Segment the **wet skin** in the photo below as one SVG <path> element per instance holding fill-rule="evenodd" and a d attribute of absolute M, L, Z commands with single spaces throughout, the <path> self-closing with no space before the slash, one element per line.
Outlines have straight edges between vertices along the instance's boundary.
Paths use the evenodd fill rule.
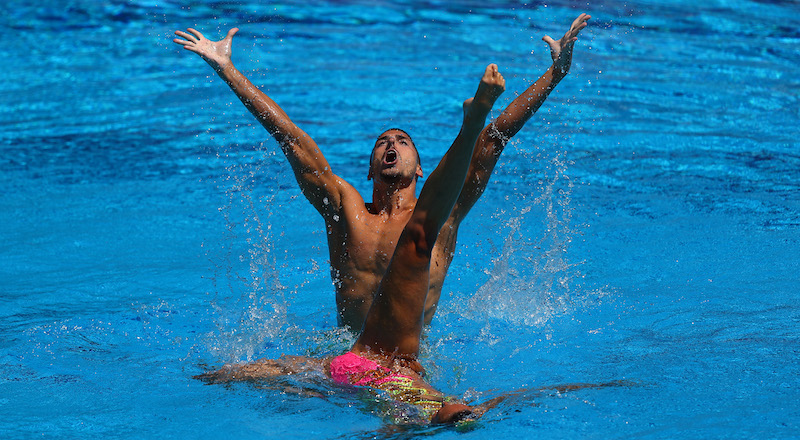
<path fill-rule="evenodd" d="M 373 297 L 388 266 L 388 262 L 402 230 L 416 202 L 416 179 L 411 177 L 423 173 L 415 157 L 404 149 L 396 133 L 386 132 L 379 137 L 392 136 L 399 155 L 396 163 L 376 152 L 371 162 L 368 174 L 373 180 L 372 202 L 366 202 L 352 186 L 334 173 L 317 145 L 310 136 L 298 127 L 272 99 L 257 88 L 235 68 L 231 60 L 232 40 L 238 29 L 232 28 L 222 41 L 210 41 L 191 27 L 188 32 L 178 31 L 174 42 L 199 55 L 219 74 L 256 118 L 276 140 L 289 161 L 302 192 L 322 216 L 326 226 L 332 278 L 335 289 L 339 323 L 357 332 L 362 326 Z M 521 94 L 491 123 L 485 127 L 478 137 L 462 192 L 443 228 L 433 249 L 429 284 L 425 308 L 425 323 L 429 324 L 433 319 L 446 275 L 454 255 L 459 226 L 483 192 L 496 163 L 508 142 L 525 124 L 569 71 L 575 39 L 591 16 L 581 13 L 561 39 L 542 38 L 550 46 L 553 63 L 538 80 Z M 388 162 L 376 165 L 377 160 Z M 375 149 L 388 148 L 375 145 Z"/>
<path fill-rule="evenodd" d="M 372 202 L 367 204 L 353 187 L 334 173 L 314 141 L 293 123 L 274 101 L 256 88 L 234 67 L 230 59 L 232 37 L 239 29 L 231 29 L 225 39 L 218 42 L 209 41 L 194 29 L 176 32 L 182 39 L 173 40 L 202 57 L 212 66 L 276 140 L 290 163 L 302 192 L 325 220 L 340 323 L 362 331 L 350 352 L 371 359 L 382 367 L 396 369 L 412 379 L 415 385 L 442 396 L 422 379 L 422 368 L 417 360 L 423 325 L 431 320 L 440 296 L 442 283 L 453 257 L 458 226 L 485 189 L 489 177 L 504 147 L 539 107 L 569 69 L 574 41 L 590 16 L 581 14 L 561 40 L 543 38 L 550 46 L 554 64 L 488 126 L 484 127 L 486 117 L 506 85 L 495 64 L 487 66 L 474 97 L 464 102 L 464 117 L 461 129 L 450 147 L 422 188 L 419 199 L 415 198 L 417 178 L 423 175 L 414 144 L 401 130 L 390 130 L 380 135 L 373 149 L 368 176 L 373 182 Z M 287 374 L 288 364 L 265 360 L 239 367 L 227 367 L 207 377 L 224 377 L 231 380 Z M 477 410 L 460 403 L 444 403 L 430 421 L 436 423 L 450 423 L 477 414 Z M 325 360 L 310 360 L 317 363 L 325 365 Z"/>

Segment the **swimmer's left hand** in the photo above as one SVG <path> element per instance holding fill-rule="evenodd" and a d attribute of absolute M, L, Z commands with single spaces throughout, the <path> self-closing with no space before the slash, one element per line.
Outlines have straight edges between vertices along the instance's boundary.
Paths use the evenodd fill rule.
<path fill-rule="evenodd" d="M 578 35 L 587 25 L 587 21 L 592 17 L 587 14 L 583 13 L 574 20 L 570 28 L 561 39 L 557 41 L 546 34 L 542 39 L 550 46 L 553 63 L 555 69 L 555 73 L 562 76 L 567 74 L 571 66 L 573 48 Z"/>

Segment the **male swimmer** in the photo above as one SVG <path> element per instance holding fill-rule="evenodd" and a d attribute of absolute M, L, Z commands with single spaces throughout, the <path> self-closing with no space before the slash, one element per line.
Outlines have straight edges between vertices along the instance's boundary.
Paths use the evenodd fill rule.
<path fill-rule="evenodd" d="M 400 233 L 384 274 L 379 283 L 359 336 L 349 352 L 329 360 L 320 360 L 328 376 L 340 384 L 368 387 L 385 392 L 391 399 L 413 405 L 423 422 L 450 423 L 473 416 L 472 407 L 450 400 L 422 379 L 423 369 L 417 360 L 434 248 L 437 238 L 461 191 L 478 136 L 495 101 L 504 90 L 505 81 L 495 65 L 487 66 L 474 97 L 464 102 L 464 118 L 461 130 L 451 146 L 427 180 Z M 375 153 L 381 162 L 370 170 L 381 175 L 383 180 L 414 180 L 414 173 L 402 173 L 408 169 L 398 165 L 398 157 L 412 151 L 380 140 Z M 207 380 L 264 378 L 291 373 L 291 369 L 282 372 L 282 361 L 262 360 L 238 370 L 230 367 L 200 377 Z M 313 363 L 312 359 L 296 360 Z"/>
<path fill-rule="evenodd" d="M 396 246 L 418 203 L 415 195 L 417 179 L 423 175 L 416 146 L 408 134 L 400 129 L 391 129 L 379 135 L 373 147 L 367 177 L 373 180 L 372 201 L 367 203 L 353 186 L 334 173 L 314 140 L 296 125 L 274 101 L 251 83 L 231 62 L 231 42 L 238 29 L 233 27 L 221 41 L 209 41 L 199 31 L 190 28 L 187 32 L 177 31 L 174 42 L 199 55 L 217 72 L 261 124 L 277 141 L 291 166 L 303 194 L 323 217 L 328 233 L 328 247 L 335 290 L 339 324 L 357 332 L 361 329 L 386 273 Z M 560 40 L 542 37 L 550 47 L 553 63 L 540 78 L 515 99 L 501 114 L 478 134 L 462 190 L 446 219 L 431 252 L 431 264 L 424 309 L 424 323 L 429 324 L 434 316 L 446 274 L 454 256 L 457 235 L 460 224 L 485 189 L 496 163 L 506 145 L 546 100 L 549 94 L 569 72 L 574 45 L 578 35 L 591 17 L 581 13 Z"/>

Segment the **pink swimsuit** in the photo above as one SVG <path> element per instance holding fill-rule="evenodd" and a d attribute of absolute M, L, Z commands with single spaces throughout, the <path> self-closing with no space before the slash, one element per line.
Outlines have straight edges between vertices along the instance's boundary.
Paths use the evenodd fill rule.
<path fill-rule="evenodd" d="M 332 359 L 330 366 L 331 376 L 336 383 L 369 387 L 387 392 L 393 399 L 413 405 L 419 409 L 429 421 L 442 406 L 445 400 L 444 396 L 434 391 L 415 386 L 413 378 L 395 372 L 355 353 L 349 352 Z"/>

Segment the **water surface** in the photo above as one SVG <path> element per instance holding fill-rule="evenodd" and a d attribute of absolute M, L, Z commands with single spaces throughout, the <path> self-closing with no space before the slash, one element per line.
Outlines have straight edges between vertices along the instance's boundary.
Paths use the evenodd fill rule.
<path fill-rule="evenodd" d="M 173 1 L 47 2 L 14 0 L 5 4 L 2 39 L 5 79 L 0 87 L 0 169 L 6 189 L 0 196 L 0 410 L 0 430 L 6 438 L 186 437 L 293 438 L 400 438 L 426 434 L 442 438 L 542 437 L 547 438 L 792 438 L 800 436 L 797 273 L 800 269 L 800 158 L 795 127 L 800 126 L 798 6 L 795 2 L 718 1 L 554 2 L 209 2 L 191 7 Z M 468 429 L 392 427 L 374 413 L 378 408 L 332 386 L 314 384 L 329 397 L 321 400 L 249 385 L 205 386 L 190 377 L 228 362 L 291 354 L 329 355 L 346 349 L 353 336 L 337 329 L 322 221 L 304 200 L 274 142 L 199 58 L 172 45 L 172 31 L 192 26 L 216 38 L 238 25 L 233 60 L 318 142 L 335 170 L 367 196 L 366 163 L 374 137 L 389 126 L 407 129 L 420 147 L 423 165 L 432 168 L 458 130 L 461 100 L 470 96 L 486 63 L 497 62 L 507 80 L 506 105 L 546 68 L 550 55 L 540 36 L 561 34 L 574 17 L 585 11 L 594 16 L 576 49 L 573 71 L 505 152 L 490 186 L 464 225 L 440 310 L 425 342 L 424 355 L 432 384 L 450 393 L 480 402 L 504 392 L 525 389 Z M 563 393 L 532 390 L 567 383 L 602 383 L 623 380 L 627 385 Z"/>

